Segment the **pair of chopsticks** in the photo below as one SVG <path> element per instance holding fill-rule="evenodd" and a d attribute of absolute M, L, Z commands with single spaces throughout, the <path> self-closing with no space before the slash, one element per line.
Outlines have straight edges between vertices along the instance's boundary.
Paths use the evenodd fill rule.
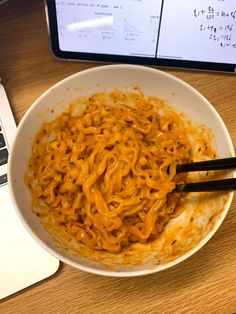
<path fill-rule="evenodd" d="M 222 191 L 227 190 L 229 191 L 236 190 L 236 178 L 228 178 L 230 179 L 225 179 L 209 181 L 181 184 L 177 184 L 175 189 L 172 191 L 173 193 L 186 192 L 199 192 Z M 177 173 L 186 172 L 207 171 L 214 170 L 222 170 L 236 168 L 236 157 L 227 158 L 205 161 L 201 162 L 197 162 L 177 165 L 176 170 Z"/>

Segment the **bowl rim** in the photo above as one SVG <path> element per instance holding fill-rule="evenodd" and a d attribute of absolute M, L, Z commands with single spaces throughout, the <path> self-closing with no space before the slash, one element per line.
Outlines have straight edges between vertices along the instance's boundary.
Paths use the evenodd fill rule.
<path fill-rule="evenodd" d="M 8 163 L 8 185 L 11 199 L 13 203 L 16 212 L 21 222 L 30 234 L 44 249 L 64 263 L 86 272 L 98 275 L 113 277 L 133 277 L 151 274 L 164 270 L 177 265 L 193 255 L 203 247 L 212 237 L 216 233 L 223 221 L 230 207 L 233 198 L 234 192 L 229 192 L 229 196 L 225 204 L 221 215 L 213 227 L 204 238 L 199 241 L 194 247 L 179 257 L 165 264 L 153 266 L 151 268 L 127 271 L 115 271 L 108 269 L 93 268 L 92 266 L 86 266 L 73 261 L 59 253 L 55 251 L 50 247 L 37 235 L 26 221 L 17 203 L 14 191 L 14 183 L 12 177 L 12 167 L 15 143 L 18 139 L 21 128 L 23 128 L 25 122 L 39 102 L 53 90 L 63 85 L 67 82 L 76 78 L 87 74 L 87 73 L 103 71 L 115 69 L 138 70 L 152 73 L 156 73 L 171 80 L 172 80 L 188 89 L 197 96 L 208 106 L 223 129 L 226 136 L 230 151 L 232 156 L 235 156 L 233 145 L 230 135 L 222 118 L 213 106 L 201 93 L 188 83 L 173 75 L 158 69 L 141 65 L 119 64 L 113 64 L 109 65 L 101 65 L 80 71 L 68 76 L 54 84 L 41 94 L 31 105 L 25 113 L 17 127 L 11 146 Z"/>

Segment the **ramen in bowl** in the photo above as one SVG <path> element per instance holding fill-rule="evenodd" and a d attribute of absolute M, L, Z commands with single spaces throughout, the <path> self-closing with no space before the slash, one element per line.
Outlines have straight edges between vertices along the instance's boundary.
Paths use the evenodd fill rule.
<path fill-rule="evenodd" d="M 189 256 L 209 238 L 224 215 L 233 193 L 222 192 L 202 193 L 172 193 L 177 183 L 209 180 L 226 176 L 224 172 L 212 172 L 176 174 L 176 165 L 196 161 L 219 158 L 214 131 L 206 125 L 190 119 L 187 113 L 171 106 L 169 101 L 156 95 L 150 95 L 137 85 L 133 84 L 132 88 L 114 89 L 107 91 L 100 90 L 67 102 L 57 113 L 55 109 L 47 109 L 49 118 L 44 119 L 45 112 L 37 112 L 40 122 L 30 138 L 28 152 L 25 156 L 23 178 L 26 191 L 28 208 L 36 236 L 44 243 L 50 243 L 49 247 L 60 259 L 82 269 L 101 274 L 128 276 L 148 273 L 168 267 Z"/>

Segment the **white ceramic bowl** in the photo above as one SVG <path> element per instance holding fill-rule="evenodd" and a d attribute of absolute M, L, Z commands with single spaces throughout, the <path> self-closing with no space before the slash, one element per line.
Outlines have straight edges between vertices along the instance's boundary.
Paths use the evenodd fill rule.
<path fill-rule="evenodd" d="M 142 264 L 135 263 L 139 256 L 134 257 L 133 262 L 123 265 L 119 257 L 114 264 L 105 258 L 103 262 L 103 266 L 96 262 L 96 258 L 100 258 L 94 253 L 94 261 L 74 255 L 59 247 L 41 225 L 37 216 L 31 210 L 31 197 L 24 181 L 24 175 L 31 152 L 31 141 L 43 122 L 52 119 L 66 109 L 69 102 L 81 96 L 87 96 L 97 92 L 112 90 L 116 88 L 127 91 L 132 90 L 135 85 L 140 86 L 146 95 L 153 95 L 168 100 L 171 106 L 184 113 L 193 121 L 207 125 L 214 133 L 218 157 L 234 156 L 233 146 L 228 132 L 222 120 L 211 104 L 196 90 L 181 80 L 161 71 L 146 67 L 130 65 L 108 65 L 86 70 L 68 77 L 56 84 L 39 97 L 31 106 L 19 124 L 17 133 L 12 146 L 9 161 L 9 186 L 14 205 L 21 220 L 29 232 L 43 247 L 62 261 L 82 270 L 97 274 L 111 276 L 135 276 L 153 273 L 177 264 L 190 256 L 204 245 L 216 231 L 222 222 L 232 201 L 233 193 L 223 193 L 219 200 L 219 208 L 212 208 L 212 203 L 207 204 L 203 217 L 196 217 L 196 224 L 193 230 L 193 241 L 180 236 L 180 241 L 185 249 L 178 254 L 172 250 L 172 258 L 166 253 L 162 256 L 163 246 L 149 247 L 149 251 L 144 256 Z M 210 226 L 204 223 L 212 214 L 216 214 L 214 223 Z M 201 235 L 195 234 L 199 228 L 199 220 L 205 226 L 201 230 Z M 179 219 L 189 228 L 185 214 Z M 165 250 L 169 252 L 168 242 Z"/>

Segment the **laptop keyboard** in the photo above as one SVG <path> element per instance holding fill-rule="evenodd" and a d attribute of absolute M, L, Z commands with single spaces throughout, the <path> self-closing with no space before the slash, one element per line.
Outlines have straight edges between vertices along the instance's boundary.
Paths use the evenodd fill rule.
<path fill-rule="evenodd" d="M 9 152 L 8 149 L 6 142 L 4 131 L 0 122 L 0 186 L 6 183 L 7 183 L 7 165 Z"/>

